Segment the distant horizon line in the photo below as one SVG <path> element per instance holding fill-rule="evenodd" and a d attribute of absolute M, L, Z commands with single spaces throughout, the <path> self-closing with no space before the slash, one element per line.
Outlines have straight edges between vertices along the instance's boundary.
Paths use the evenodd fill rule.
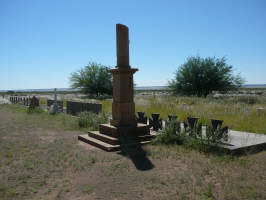
<path fill-rule="evenodd" d="M 23 92 L 37 91 L 35 92 L 42 91 L 51 91 L 55 89 L 53 88 L 40 88 L 38 89 L 10 89 L 0 90 L 0 92 L 14 91 L 15 92 Z M 164 89 L 168 87 L 169 86 L 164 85 L 162 86 L 136 86 L 135 88 L 136 90 L 145 89 L 156 89 L 154 90 Z M 266 84 L 243 84 L 242 87 L 247 88 L 266 88 Z M 68 88 L 55 88 L 59 91 L 77 91 L 80 89 Z"/>

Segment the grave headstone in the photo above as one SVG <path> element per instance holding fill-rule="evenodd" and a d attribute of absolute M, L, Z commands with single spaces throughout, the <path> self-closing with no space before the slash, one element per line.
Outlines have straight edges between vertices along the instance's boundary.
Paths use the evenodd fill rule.
<path fill-rule="evenodd" d="M 149 123 L 150 127 L 152 127 L 154 131 L 159 131 L 157 130 L 162 129 L 162 119 L 159 118 L 160 114 L 158 113 L 154 113 L 150 115 L 152 115 L 152 118 L 149 118 Z"/>
<path fill-rule="evenodd" d="M 208 140 L 209 138 L 212 142 L 216 142 L 222 140 L 220 139 L 224 139 L 224 141 L 227 141 L 228 139 L 228 134 L 229 130 L 228 126 L 226 126 L 222 128 L 222 126 L 223 120 L 213 119 L 211 119 L 211 124 L 212 124 L 211 128 L 209 128 L 207 129 L 209 133 L 208 134 Z"/>
<path fill-rule="evenodd" d="M 39 99 L 34 96 L 30 99 L 30 103 L 29 108 L 31 109 L 35 109 L 33 108 L 39 107 Z"/>
<path fill-rule="evenodd" d="M 177 118 L 179 118 L 175 115 L 168 115 L 168 118 L 165 122 L 165 126 L 168 126 L 171 121 L 174 120 L 172 121 L 177 121 Z"/>
<path fill-rule="evenodd" d="M 147 124 L 147 117 L 146 117 L 144 112 L 137 112 L 138 116 L 137 118 L 137 122 L 140 123 Z"/>
<path fill-rule="evenodd" d="M 52 104 L 49 110 L 49 113 L 52 114 L 56 114 L 58 111 L 57 100 L 56 87 L 54 90 L 54 99 L 53 106 Z"/>
<path fill-rule="evenodd" d="M 211 122 L 213 130 L 217 130 L 218 128 L 222 126 L 223 120 L 211 119 Z"/>
<path fill-rule="evenodd" d="M 195 117 L 187 117 L 187 120 L 189 129 L 188 132 L 189 130 L 189 135 L 193 137 L 195 137 L 200 136 L 201 138 L 202 132 L 202 126 L 203 125 L 199 124 L 198 123 L 199 118 Z"/>

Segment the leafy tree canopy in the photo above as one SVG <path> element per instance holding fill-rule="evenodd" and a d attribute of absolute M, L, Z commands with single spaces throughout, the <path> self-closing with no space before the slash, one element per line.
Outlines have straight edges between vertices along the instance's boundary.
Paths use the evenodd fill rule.
<path fill-rule="evenodd" d="M 95 62 L 89 62 L 89 64 L 83 68 L 71 74 L 70 78 L 71 86 L 72 88 L 76 88 L 81 89 L 83 93 L 96 95 L 98 96 L 104 94 L 112 94 L 113 90 L 112 80 L 112 76 L 110 72 L 109 71 L 110 68 L 106 66 L 99 64 Z"/>
<path fill-rule="evenodd" d="M 221 91 L 225 92 L 231 90 L 236 89 L 241 86 L 244 82 L 243 78 L 239 75 L 233 75 L 233 66 L 226 64 L 226 58 L 222 57 L 221 59 L 213 57 L 203 58 L 197 57 L 189 57 L 185 63 L 179 67 L 175 74 L 174 79 L 169 82 L 169 87 L 174 94 L 192 95 L 196 95 L 200 97 L 203 96 L 205 97 L 213 91 Z"/>

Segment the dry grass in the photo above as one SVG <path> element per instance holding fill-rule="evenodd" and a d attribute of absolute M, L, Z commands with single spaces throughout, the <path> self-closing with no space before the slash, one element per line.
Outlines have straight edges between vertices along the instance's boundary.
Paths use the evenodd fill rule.
<path fill-rule="evenodd" d="M 224 99 L 205 98 L 189 97 L 175 97 L 166 95 L 156 96 L 155 98 L 152 96 L 145 96 L 137 95 L 135 98 L 136 112 L 141 111 L 146 113 L 146 115 L 150 117 L 152 113 L 160 113 L 162 119 L 166 119 L 169 114 L 176 114 L 180 120 L 185 120 L 187 116 L 200 117 L 200 121 L 205 124 L 209 124 L 211 118 L 224 120 L 224 125 L 227 125 L 231 129 L 250 132 L 266 134 L 266 97 L 235 97 Z M 111 100 L 103 100 L 101 102 L 103 106 L 103 110 L 106 111 L 111 112 Z M 259 113 L 256 108 L 264 108 L 264 113 Z"/>
<path fill-rule="evenodd" d="M 186 199 L 266 199 L 266 193 L 266 166 L 266 152 L 235 157 L 230 155 L 209 153 L 202 153 L 179 146 L 145 146 L 142 151 L 132 155 L 125 156 L 115 153 L 108 153 L 78 142 L 77 135 L 82 133 L 67 123 L 63 123 L 59 116 L 46 116 L 42 113 L 38 114 L 27 114 L 22 107 L 15 105 L 0 105 L 0 114 L 1 118 L 0 125 L 0 195 L 1 199 L 85 199 Z M 145 169 L 145 160 L 151 162 L 154 168 Z M 144 165 L 141 171 L 136 166 L 137 162 Z"/>
<path fill-rule="evenodd" d="M 178 119 L 184 120 L 187 116 L 191 116 L 200 117 L 201 122 L 208 124 L 211 118 L 220 119 L 224 120 L 224 124 L 235 130 L 259 133 L 263 133 L 266 134 L 266 97 L 259 97 L 257 101 L 248 102 L 249 99 L 243 100 L 243 98 L 219 99 L 208 98 L 184 97 L 160 96 L 154 98 L 150 96 L 137 96 L 135 99 L 136 107 L 136 111 L 144 111 L 149 117 L 153 113 L 160 113 L 162 118 L 165 119 L 167 118 L 168 114 L 175 114 L 180 118 Z M 265 108 L 264 113 L 259 114 L 256 108 L 261 108 Z"/>
<path fill-rule="evenodd" d="M 250 132 L 261 133 L 266 134 L 266 96 L 248 96 L 230 97 L 208 98 L 186 97 L 177 97 L 166 95 L 157 95 L 155 98 L 151 95 L 136 95 L 135 99 L 136 111 L 143 111 L 149 116 L 153 113 L 160 113 L 162 118 L 166 119 L 169 114 L 177 114 L 180 120 L 185 120 L 187 116 L 191 116 L 200 117 L 200 121 L 207 124 L 209 123 L 211 118 L 221 119 L 224 120 L 224 125 L 227 125 L 231 129 Z M 112 99 L 100 100 L 90 99 L 86 99 L 84 95 L 72 94 L 62 95 L 58 98 L 64 101 L 64 106 L 66 106 L 66 100 L 72 100 L 88 102 L 97 102 L 102 103 L 103 112 L 111 113 Z M 41 98 L 41 104 L 46 104 L 46 96 L 42 95 Z M 257 110 L 259 108 L 264 108 L 264 113 L 259 114 Z"/>

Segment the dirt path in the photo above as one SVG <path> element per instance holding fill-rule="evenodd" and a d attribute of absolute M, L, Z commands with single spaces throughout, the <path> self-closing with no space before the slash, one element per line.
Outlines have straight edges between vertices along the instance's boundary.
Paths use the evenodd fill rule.
<path fill-rule="evenodd" d="M 4 107 L 0 107 L 0 124 L 10 123 L 11 122 L 14 115 L 9 112 L 8 113 L 8 109 Z"/>

